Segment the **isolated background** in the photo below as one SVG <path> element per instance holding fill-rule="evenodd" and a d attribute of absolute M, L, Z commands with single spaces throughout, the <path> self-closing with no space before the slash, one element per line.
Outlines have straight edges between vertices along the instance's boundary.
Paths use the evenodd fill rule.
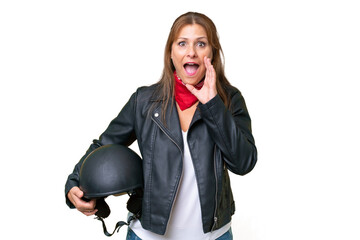
<path fill-rule="evenodd" d="M 98 137 L 117 114 L 137 87 L 154 83 L 159 79 L 163 65 L 163 50 L 170 27 L 177 16 L 188 11 L 197 11 L 207 14 L 216 24 L 225 55 L 227 78 L 243 92 L 252 119 L 253 131 L 259 153 L 258 163 L 253 172 L 243 177 L 231 175 L 237 210 L 232 222 L 235 239 L 253 240 L 318 239 L 360 239 L 359 152 L 360 119 L 359 115 L 360 45 L 360 9 L 356 1 L 344 0 L 333 1 L 317 0 L 287 1 L 283 0 L 225 1 L 90 1 L 71 0 L 53 1 L 4 1 L 0 1 L 0 40 L 1 172 L 0 176 L 2 215 L 0 239 L 105 239 L 99 222 L 67 208 L 64 199 L 64 186 L 67 176 L 84 153 L 93 139 Z M 107 222 L 110 230 L 118 220 L 126 219 L 125 203 L 128 197 L 110 197 L 108 201 L 113 211 Z M 112 239 L 125 239 L 125 228 Z"/>

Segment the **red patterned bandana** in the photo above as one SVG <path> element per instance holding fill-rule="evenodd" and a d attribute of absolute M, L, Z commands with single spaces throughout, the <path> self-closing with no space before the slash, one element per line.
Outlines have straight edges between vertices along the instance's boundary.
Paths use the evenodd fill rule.
<path fill-rule="evenodd" d="M 179 106 L 182 111 L 190 107 L 195 104 L 198 100 L 196 96 L 195 96 L 187 89 L 185 85 L 179 77 L 177 76 L 176 71 L 174 71 L 175 85 L 175 99 Z M 202 81 L 194 87 L 197 89 L 201 89 L 204 83 L 204 81 Z"/>

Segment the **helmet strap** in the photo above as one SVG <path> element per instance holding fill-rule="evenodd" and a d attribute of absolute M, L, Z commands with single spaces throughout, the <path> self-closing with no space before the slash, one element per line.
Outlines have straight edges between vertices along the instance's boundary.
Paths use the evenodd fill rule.
<path fill-rule="evenodd" d="M 102 209 L 106 209 L 98 212 L 101 214 L 95 214 L 98 216 L 94 219 L 96 219 L 102 222 L 103 230 L 104 234 L 109 237 L 113 235 L 114 233 L 119 231 L 122 226 L 126 225 L 128 226 L 132 220 L 137 219 L 139 219 L 141 215 L 141 205 L 142 201 L 143 193 L 142 189 L 138 189 L 131 192 L 133 193 L 128 193 L 130 197 L 127 203 L 127 209 L 134 215 L 130 215 L 127 221 L 128 222 L 121 221 L 117 222 L 115 226 L 115 228 L 112 233 L 108 233 L 104 219 L 104 218 L 108 217 L 110 213 L 110 209 L 107 204 L 103 198 L 98 199 L 99 203 L 99 208 Z M 105 212 L 105 214 L 102 213 Z"/>
<path fill-rule="evenodd" d="M 103 230 L 104 234 L 109 237 L 113 235 L 115 232 L 116 231 L 118 232 L 122 226 L 126 225 L 128 226 L 133 219 L 136 219 L 132 216 L 129 217 L 127 222 L 121 221 L 117 222 L 115 226 L 115 228 L 112 233 L 109 233 L 107 230 L 105 222 L 102 217 L 97 217 L 94 219 L 100 220 L 102 222 Z"/>

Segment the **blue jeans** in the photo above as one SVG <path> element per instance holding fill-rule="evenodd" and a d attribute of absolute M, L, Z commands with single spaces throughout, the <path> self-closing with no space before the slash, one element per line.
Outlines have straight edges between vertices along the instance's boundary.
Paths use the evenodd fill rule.
<path fill-rule="evenodd" d="M 215 240 L 233 240 L 233 238 L 231 228 L 229 228 L 231 229 L 224 234 Z M 126 240 L 141 240 L 141 238 L 140 238 L 129 228 L 128 227 L 128 231 L 127 235 Z"/>
<path fill-rule="evenodd" d="M 228 231 L 218 238 L 215 240 L 233 240 L 233 237 L 231 227 Z"/>
<path fill-rule="evenodd" d="M 141 240 L 141 238 L 139 238 L 128 226 L 128 231 L 127 235 L 126 240 Z"/>

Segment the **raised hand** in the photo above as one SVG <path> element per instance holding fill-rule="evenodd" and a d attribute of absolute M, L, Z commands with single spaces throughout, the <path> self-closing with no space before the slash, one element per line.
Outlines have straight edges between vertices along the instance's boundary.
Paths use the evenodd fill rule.
<path fill-rule="evenodd" d="M 214 68 L 211 63 L 211 59 L 207 57 L 204 57 L 204 61 L 206 69 L 204 83 L 203 87 L 199 90 L 194 87 L 193 85 L 187 84 L 186 85 L 187 89 L 194 95 L 198 98 L 199 101 L 203 104 L 207 103 L 210 100 L 217 95 L 216 82 L 216 73 Z"/>

